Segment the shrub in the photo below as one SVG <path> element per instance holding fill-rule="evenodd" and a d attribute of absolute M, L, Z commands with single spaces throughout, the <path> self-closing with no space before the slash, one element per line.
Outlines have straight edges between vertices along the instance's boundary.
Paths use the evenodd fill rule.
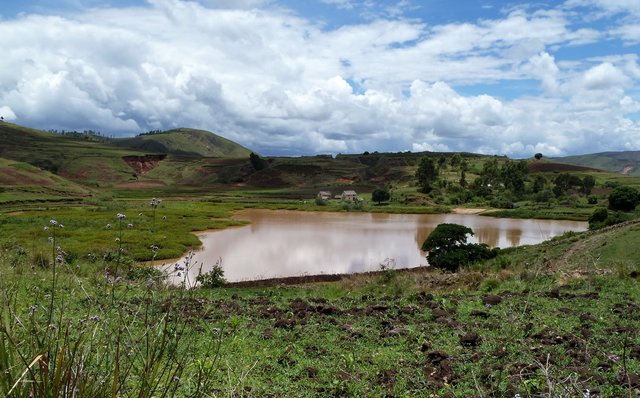
<path fill-rule="evenodd" d="M 609 196 L 609 207 L 611 210 L 630 211 L 634 210 L 636 206 L 640 203 L 640 192 L 636 189 L 632 187 L 626 186 L 622 186 L 614 189 Z"/>
<path fill-rule="evenodd" d="M 598 208 L 592 213 L 588 220 L 590 229 L 597 229 L 603 227 L 608 217 L 608 210 L 605 208 Z"/>
<path fill-rule="evenodd" d="M 546 203 L 550 202 L 553 198 L 553 195 L 551 191 L 547 190 L 543 190 L 535 194 L 535 201 L 541 203 Z"/>
<path fill-rule="evenodd" d="M 588 197 L 588 204 L 597 204 L 598 202 L 598 197 L 595 195 L 591 195 L 589 196 Z"/>
<path fill-rule="evenodd" d="M 212 268 L 209 272 L 201 273 L 196 277 L 196 282 L 200 283 L 201 287 L 206 288 L 215 288 L 223 286 L 226 282 L 226 279 L 224 277 L 224 270 L 222 267 L 221 261 L 218 261 Z"/>
<path fill-rule="evenodd" d="M 491 249 L 487 244 L 475 244 L 467 243 L 467 235 L 473 235 L 473 231 L 468 227 L 456 224 L 443 223 L 445 224 L 439 224 L 423 243 L 422 250 L 430 252 L 427 257 L 430 265 L 439 268 L 445 269 L 449 271 L 457 271 L 460 266 L 464 266 L 477 261 L 495 257 L 498 253 L 498 249 Z"/>

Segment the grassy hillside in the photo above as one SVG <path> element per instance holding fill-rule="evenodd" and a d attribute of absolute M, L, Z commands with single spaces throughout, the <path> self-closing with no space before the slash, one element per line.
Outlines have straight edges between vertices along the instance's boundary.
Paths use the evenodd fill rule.
<path fill-rule="evenodd" d="M 627 175 L 640 176 L 640 151 L 624 151 L 620 152 L 606 152 L 558 158 L 553 159 L 558 162 L 571 164 L 593 168 L 605 170 L 618 173 L 622 173 Z"/>
<path fill-rule="evenodd" d="M 115 145 L 146 152 L 209 157 L 242 158 L 247 158 L 252 151 L 234 142 L 207 131 L 185 128 L 181 128 L 162 132 L 141 135 L 131 138 L 118 139 L 114 141 Z"/>
<path fill-rule="evenodd" d="M 84 197 L 90 195 L 89 190 L 84 187 L 59 176 L 26 163 L 0 158 L 0 203 L 35 200 L 58 200 L 68 198 Z"/>
<path fill-rule="evenodd" d="M 27 128 L 9 123 L 0 123 L 0 157 L 24 162 L 86 186 L 93 187 L 109 186 L 133 178 L 133 171 L 122 158 L 129 155 L 144 155 L 142 153 L 128 149 L 116 147 L 105 143 L 71 137 Z"/>
<path fill-rule="evenodd" d="M 118 186 L 125 186 L 134 189 L 174 185 L 201 186 L 203 183 L 208 186 L 217 181 L 218 177 L 209 175 L 206 164 L 218 162 L 214 157 L 206 160 L 205 156 L 248 159 L 249 150 L 214 134 L 199 130 L 183 129 L 126 139 L 114 139 L 93 140 L 91 136 L 56 134 L 28 128 L 9 123 L 0 123 L 0 157 L 29 164 L 82 185 L 93 188 L 112 188 Z M 149 161 L 148 153 L 166 153 L 173 154 L 166 163 L 157 159 Z M 162 164 L 152 175 L 146 176 L 148 172 Z"/>

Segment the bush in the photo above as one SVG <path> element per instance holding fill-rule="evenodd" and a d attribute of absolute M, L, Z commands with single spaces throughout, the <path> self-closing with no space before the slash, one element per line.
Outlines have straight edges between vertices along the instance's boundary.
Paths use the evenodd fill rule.
<path fill-rule="evenodd" d="M 589 224 L 589 229 L 597 229 L 603 227 L 608 217 L 608 210 L 605 208 L 598 208 L 592 213 L 588 220 Z"/>
<path fill-rule="evenodd" d="M 594 195 L 590 195 L 589 197 L 588 195 L 588 204 L 597 204 L 598 202 L 598 197 Z"/>
<path fill-rule="evenodd" d="M 498 254 L 498 249 L 491 249 L 487 244 L 473 244 L 467 243 L 467 235 L 473 235 L 473 231 L 468 227 L 456 224 L 443 223 L 445 224 L 439 224 L 423 243 L 422 250 L 428 252 L 427 258 L 431 266 L 448 270 L 449 271 L 457 271 L 459 267 L 481 260 L 493 258 Z"/>
<path fill-rule="evenodd" d="M 507 198 L 500 196 L 498 196 L 491 200 L 490 203 L 491 207 L 503 209 L 513 209 L 517 207 L 516 204 Z"/>
<path fill-rule="evenodd" d="M 226 279 L 224 277 L 224 269 L 222 268 L 221 261 L 218 261 L 212 268 L 209 272 L 201 273 L 196 277 L 196 282 L 200 284 L 204 288 L 213 288 L 222 287 L 226 283 Z"/>
<path fill-rule="evenodd" d="M 548 203 L 553 199 L 553 195 L 551 191 L 547 190 L 543 190 L 535 194 L 535 201 L 541 203 Z"/>
<path fill-rule="evenodd" d="M 626 212 L 634 210 L 636 206 L 640 203 L 640 192 L 636 189 L 632 187 L 626 186 L 622 186 L 614 189 L 609 196 L 609 209 L 614 210 L 624 211 Z"/>

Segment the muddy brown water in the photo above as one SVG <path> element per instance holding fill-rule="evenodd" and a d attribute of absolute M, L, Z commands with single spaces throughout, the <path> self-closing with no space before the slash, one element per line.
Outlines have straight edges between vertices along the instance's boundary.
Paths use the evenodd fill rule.
<path fill-rule="evenodd" d="M 331 274 L 345 274 L 380 270 L 382 265 L 395 268 L 409 268 L 427 265 L 426 254 L 419 249 L 432 230 L 440 223 L 454 223 L 468 226 L 476 233 L 469 241 L 485 243 L 492 247 L 507 247 L 539 243 L 568 231 L 584 231 L 588 225 L 584 222 L 557 220 L 505 219 L 468 214 L 437 214 L 433 215 L 362 213 L 345 213 L 282 211 L 252 209 L 239 212 L 234 218 L 250 221 L 248 225 L 224 230 L 203 232 L 197 234 L 203 244 L 202 249 L 195 252 L 190 262 L 189 280 L 193 281 L 201 266 L 204 273 L 221 258 L 226 280 L 231 282 L 306 275 Z M 185 277 L 184 272 L 180 278 L 172 277 L 174 283 Z"/>

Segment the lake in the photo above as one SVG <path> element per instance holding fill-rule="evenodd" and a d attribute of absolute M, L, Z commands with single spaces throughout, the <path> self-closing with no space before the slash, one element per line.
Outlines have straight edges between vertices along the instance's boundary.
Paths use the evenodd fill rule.
<path fill-rule="evenodd" d="M 427 265 L 426 254 L 420 250 L 421 245 L 433 229 L 440 223 L 455 223 L 470 227 L 476 234 L 468 241 L 485 243 L 492 247 L 507 247 L 539 243 L 568 231 L 584 231 L 588 224 L 584 222 L 557 220 L 507 219 L 465 214 L 421 214 L 341 213 L 250 209 L 239 212 L 233 218 L 250 221 L 248 225 L 229 229 L 203 232 L 197 234 L 204 246 L 193 254 L 190 277 L 193 281 L 200 265 L 205 273 L 220 258 L 228 281 L 232 282 L 280 277 L 325 274 L 344 274 L 380 270 L 382 264 L 396 268 L 408 268 Z"/>

